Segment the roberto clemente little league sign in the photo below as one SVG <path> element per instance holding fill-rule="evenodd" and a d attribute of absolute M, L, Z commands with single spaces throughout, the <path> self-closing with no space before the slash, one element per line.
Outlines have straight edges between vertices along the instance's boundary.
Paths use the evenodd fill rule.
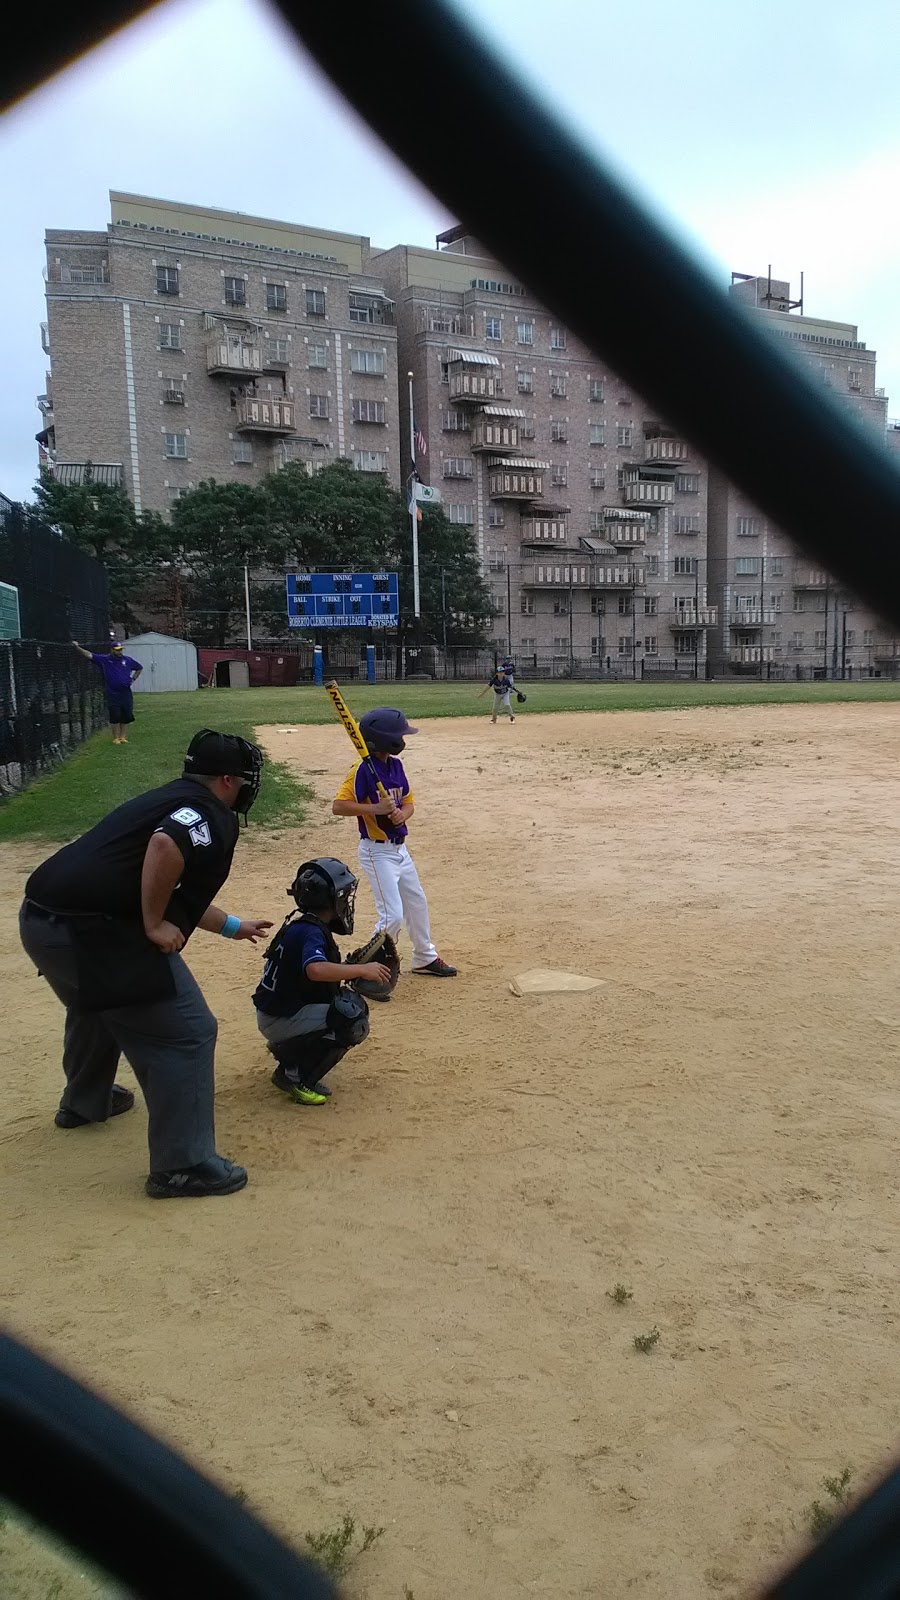
<path fill-rule="evenodd" d="M 286 580 L 288 623 L 291 628 L 395 628 L 399 622 L 399 580 L 396 572 L 379 572 L 368 574 L 336 573 L 304 573 L 288 575 Z"/>

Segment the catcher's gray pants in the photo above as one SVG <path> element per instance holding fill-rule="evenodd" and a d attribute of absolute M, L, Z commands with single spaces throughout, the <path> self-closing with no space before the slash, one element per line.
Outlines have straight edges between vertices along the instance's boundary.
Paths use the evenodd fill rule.
<path fill-rule="evenodd" d="M 309 1003 L 289 1017 L 271 1016 L 257 1009 L 257 1022 L 259 1030 L 269 1044 L 280 1044 L 297 1037 L 326 1032 L 326 1018 L 330 1008 L 329 1004 Z"/>
<path fill-rule="evenodd" d="M 176 991 L 172 999 L 92 1013 L 78 1010 L 78 984 L 71 928 L 63 919 L 51 920 L 34 916 L 24 906 L 19 919 L 23 946 L 66 1009 L 63 1063 L 67 1083 L 60 1104 L 93 1122 L 107 1120 L 120 1053 L 126 1055 L 146 1101 L 151 1172 L 174 1171 L 195 1165 L 215 1155 L 214 1112 L 214 1055 L 218 1027 L 189 968 L 178 954 L 169 957 Z"/>

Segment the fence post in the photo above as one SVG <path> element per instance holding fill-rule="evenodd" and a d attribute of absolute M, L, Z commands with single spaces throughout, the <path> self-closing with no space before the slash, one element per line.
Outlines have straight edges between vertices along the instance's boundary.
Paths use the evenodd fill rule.
<path fill-rule="evenodd" d="M 316 686 L 322 686 L 324 681 L 323 660 L 323 649 L 321 645 L 315 645 L 313 653 L 313 681 Z"/>
<path fill-rule="evenodd" d="M 367 680 L 369 684 L 374 684 L 376 680 L 375 659 L 375 648 L 374 644 L 368 644 L 366 648 L 366 658 Z"/>

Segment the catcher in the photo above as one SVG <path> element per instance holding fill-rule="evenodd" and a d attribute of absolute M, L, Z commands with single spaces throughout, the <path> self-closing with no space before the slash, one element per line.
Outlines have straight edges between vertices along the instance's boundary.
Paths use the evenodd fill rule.
<path fill-rule="evenodd" d="M 400 965 L 396 949 L 388 934 L 378 934 L 364 951 L 343 962 L 334 935 L 351 933 L 354 925 L 354 903 L 358 880 L 342 862 L 334 858 L 319 858 L 302 863 L 288 892 L 298 907 L 284 922 L 267 949 L 262 979 L 254 994 L 258 1026 L 278 1064 L 271 1081 L 300 1105 L 322 1105 L 331 1094 L 323 1079 L 350 1049 L 362 1043 L 369 1034 L 368 1006 L 361 990 L 376 998 L 388 998 L 398 980 Z"/>

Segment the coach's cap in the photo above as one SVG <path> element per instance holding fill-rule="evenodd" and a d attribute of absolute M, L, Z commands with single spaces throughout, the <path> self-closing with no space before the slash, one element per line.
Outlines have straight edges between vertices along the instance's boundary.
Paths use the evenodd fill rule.
<path fill-rule="evenodd" d="M 123 645 L 117 641 L 112 643 L 111 648 L 111 653 L 123 654 Z"/>

